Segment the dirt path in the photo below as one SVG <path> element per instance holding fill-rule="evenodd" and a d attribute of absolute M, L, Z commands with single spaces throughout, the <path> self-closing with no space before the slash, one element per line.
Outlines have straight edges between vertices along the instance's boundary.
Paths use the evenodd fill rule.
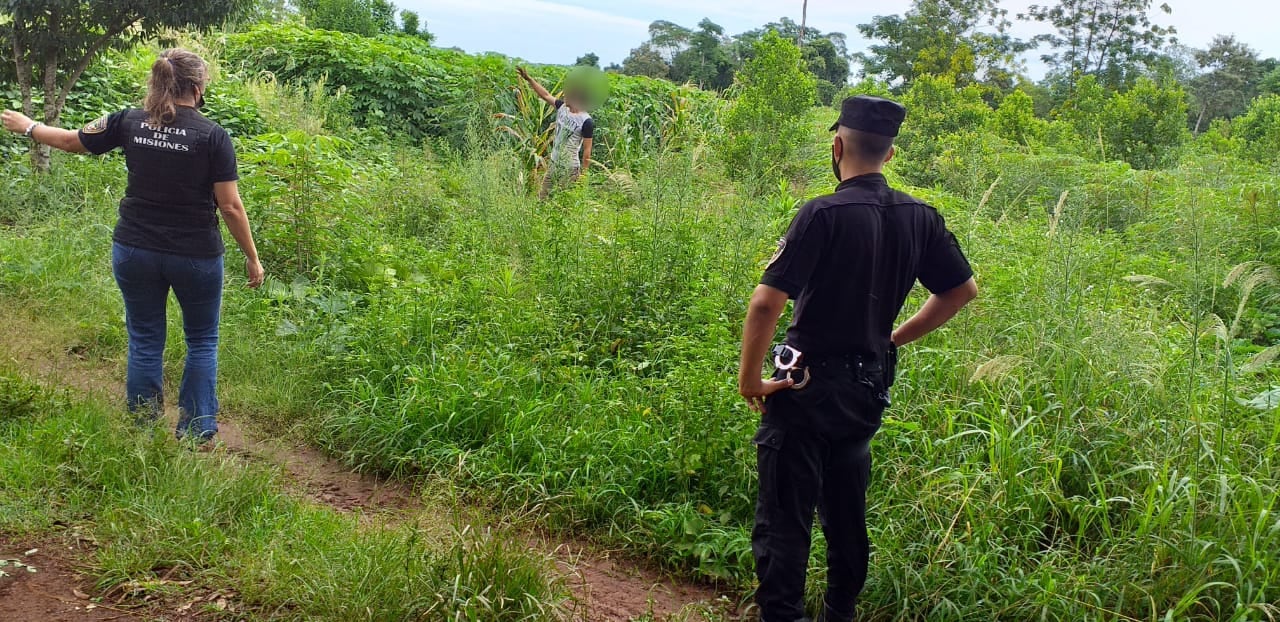
<path fill-rule="evenodd" d="M 92 582 L 77 573 L 70 560 L 82 553 L 69 546 L 66 552 L 60 550 L 64 545 L 50 541 L 35 541 L 21 542 L 0 539 L 0 619 L 17 622 L 102 622 L 135 616 L 130 612 L 122 613 L 89 600 Z"/>
<path fill-rule="evenodd" d="M 530 546 L 550 554 L 574 596 L 570 616 L 586 622 L 624 622 L 639 618 L 659 620 L 702 620 L 701 612 L 713 610 L 728 616 L 733 609 L 728 600 L 709 587 L 675 580 L 592 545 L 545 535 L 528 535 Z M 362 517 L 423 521 L 446 524 L 457 521 L 451 509 L 426 502 L 421 489 L 409 481 L 383 480 L 353 471 L 317 449 L 285 440 L 261 438 L 231 418 L 219 419 L 219 439 L 229 451 L 282 469 L 292 493 L 344 512 L 359 512 Z M 0 362 L 10 362 L 48 384 L 66 387 L 103 399 L 119 400 L 124 378 L 118 364 L 84 357 L 82 348 L 43 328 L 38 322 L 8 308 L 5 328 L 0 331 Z M 75 608 L 76 603 L 44 599 L 23 606 L 51 608 L 49 612 L 33 615 L 30 620 L 92 621 L 126 619 L 136 615 L 128 611 Z M 34 578 L 22 577 L 34 589 L 22 593 L 21 585 L 9 591 L 18 593 L 66 595 L 85 581 L 64 562 L 52 566 L 63 570 L 40 576 L 53 584 L 33 583 Z M 9 605 L 4 582 L 0 582 L 1 613 Z M 25 620 L 20 616 L 3 620 Z"/>

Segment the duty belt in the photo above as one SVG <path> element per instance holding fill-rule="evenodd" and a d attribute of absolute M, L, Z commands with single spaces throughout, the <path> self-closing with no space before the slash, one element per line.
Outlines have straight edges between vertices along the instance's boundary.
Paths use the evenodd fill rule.
<path fill-rule="evenodd" d="M 885 408 L 890 407 L 889 387 L 893 384 L 896 364 L 896 348 L 891 347 L 884 357 L 861 354 L 843 354 L 807 356 L 802 352 L 786 343 L 775 345 L 772 351 L 775 368 L 782 373 L 782 377 L 791 378 L 794 382 L 790 389 L 801 390 L 807 387 L 812 379 L 810 368 L 829 370 L 842 368 L 852 373 L 855 381 L 871 389 L 877 401 Z"/>

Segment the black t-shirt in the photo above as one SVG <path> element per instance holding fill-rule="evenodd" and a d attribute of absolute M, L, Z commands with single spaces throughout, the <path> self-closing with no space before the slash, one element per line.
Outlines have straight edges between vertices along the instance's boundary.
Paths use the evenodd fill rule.
<path fill-rule="evenodd" d="M 881 174 L 868 174 L 844 181 L 833 194 L 811 200 L 798 211 L 761 281 L 784 292 L 796 300 L 792 324 L 787 331 L 787 342 L 811 357 L 861 354 L 877 355 L 886 351 L 894 323 L 916 279 L 932 293 L 943 293 L 966 282 L 974 275 L 956 240 L 935 209 L 909 195 L 891 189 Z"/>
<path fill-rule="evenodd" d="M 94 121 L 80 130 L 79 137 L 85 148 L 93 154 L 102 154 L 119 147 L 125 154 L 128 182 L 113 237 L 119 243 L 149 250 L 192 257 L 217 257 L 225 252 L 217 219 L 213 188 L 214 183 L 238 180 L 236 157 L 230 138 L 224 129 L 189 107 L 179 107 L 176 119 L 165 127 L 155 127 L 148 123 L 145 112 L 135 109 L 124 110 Z"/>

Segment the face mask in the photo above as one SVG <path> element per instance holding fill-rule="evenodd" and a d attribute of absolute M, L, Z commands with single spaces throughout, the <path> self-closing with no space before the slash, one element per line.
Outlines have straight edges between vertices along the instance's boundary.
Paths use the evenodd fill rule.
<path fill-rule="evenodd" d="M 198 96 L 196 103 L 195 109 L 200 110 L 204 108 L 205 102 L 204 92 L 201 92 Z"/>
<path fill-rule="evenodd" d="M 832 167 L 834 175 L 837 181 L 842 181 L 842 174 L 839 167 L 840 161 L 835 157 L 833 149 L 832 159 Z M 836 140 L 841 140 L 837 138 Z M 841 144 L 842 147 L 842 141 Z"/>

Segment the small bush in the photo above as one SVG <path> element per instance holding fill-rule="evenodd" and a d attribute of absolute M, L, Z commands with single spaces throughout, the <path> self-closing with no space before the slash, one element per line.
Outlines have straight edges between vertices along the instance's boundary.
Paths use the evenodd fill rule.
<path fill-rule="evenodd" d="M 1268 95 L 1254 101 L 1247 113 L 1233 123 L 1233 135 L 1239 139 L 1239 154 L 1243 157 L 1264 164 L 1274 164 L 1280 161 L 1280 99 L 1280 95 Z"/>
<path fill-rule="evenodd" d="M 725 157 L 732 174 L 741 179 L 757 180 L 770 185 L 780 175 L 792 174 L 794 157 L 808 136 L 808 127 L 804 119 L 816 100 L 815 80 L 802 63 L 800 50 L 790 41 L 770 31 L 754 45 L 755 55 L 737 75 L 736 97 L 725 115 Z"/>

